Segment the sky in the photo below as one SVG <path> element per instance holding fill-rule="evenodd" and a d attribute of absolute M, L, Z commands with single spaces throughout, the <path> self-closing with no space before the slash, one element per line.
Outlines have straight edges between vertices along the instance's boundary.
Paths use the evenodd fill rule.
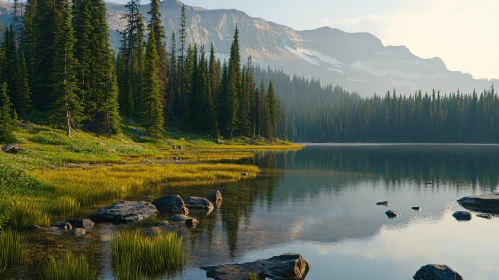
<path fill-rule="evenodd" d="M 259 17 L 300 30 L 312 29 L 323 26 L 329 26 L 341 29 L 348 32 L 369 32 L 381 39 L 385 45 L 405 45 L 415 54 L 424 58 L 441 57 L 449 69 L 470 73 L 476 78 L 499 78 L 499 0 L 332 0 L 183 0 L 186 5 L 198 6 L 210 9 L 225 8 L 234 8 L 245 12 L 254 17 Z M 126 0 L 114 0 L 123 4 Z"/>

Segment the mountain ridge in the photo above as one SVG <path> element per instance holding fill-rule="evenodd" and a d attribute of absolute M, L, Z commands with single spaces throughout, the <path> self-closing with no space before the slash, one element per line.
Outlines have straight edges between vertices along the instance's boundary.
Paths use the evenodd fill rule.
<path fill-rule="evenodd" d="M 287 74 L 317 79 L 326 84 L 338 84 L 349 90 L 356 91 L 365 96 L 370 96 L 375 93 L 382 94 L 389 90 L 396 89 L 398 93 L 411 94 L 418 90 L 429 91 L 436 89 L 445 92 L 454 92 L 459 89 L 470 93 L 473 89 L 482 90 L 498 80 L 474 79 L 471 74 L 449 70 L 441 57 L 422 58 L 412 53 L 407 46 L 385 46 L 381 40 L 371 33 L 365 32 L 350 33 L 339 29 L 326 26 L 309 30 L 295 30 L 288 26 L 260 18 L 252 17 L 243 11 L 232 9 L 219 9 L 211 10 L 186 5 L 188 32 L 188 43 L 194 43 L 208 47 L 213 43 L 219 58 L 227 60 L 236 23 L 240 30 L 241 51 L 243 60 L 251 56 L 256 64 L 272 68 L 283 69 Z M 115 49 L 119 44 L 119 31 L 125 27 L 126 23 L 123 17 L 126 10 L 123 5 L 110 2 L 106 2 L 108 8 L 107 17 Z M 178 31 L 182 2 L 178 0 L 165 0 L 159 5 L 168 36 L 173 30 Z M 2 4 L 0 0 L 0 20 L 8 18 Z M 149 4 L 142 6 L 142 11 L 147 21 Z"/>

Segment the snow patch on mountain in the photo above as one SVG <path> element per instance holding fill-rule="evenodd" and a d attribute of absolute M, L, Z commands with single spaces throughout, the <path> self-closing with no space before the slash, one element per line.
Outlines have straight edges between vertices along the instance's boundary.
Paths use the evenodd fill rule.
<path fill-rule="evenodd" d="M 296 50 L 288 46 L 285 46 L 286 49 L 294 54 L 298 56 L 309 63 L 312 64 L 319 66 L 320 66 L 320 63 L 318 61 L 311 57 L 309 55 L 304 49 L 296 49 Z"/>

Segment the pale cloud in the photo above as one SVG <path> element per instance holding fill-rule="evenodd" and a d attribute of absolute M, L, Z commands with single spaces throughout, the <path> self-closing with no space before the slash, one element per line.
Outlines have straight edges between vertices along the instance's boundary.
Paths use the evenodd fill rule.
<path fill-rule="evenodd" d="M 440 57 L 445 61 L 449 69 L 471 73 L 476 78 L 499 78 L 498 66 L 499 62 L 499 32 L 497 28 L 499 24 L 499 1 L 495 0 L 434 0 L 410 1 L 402 0 L 399 10 L 385 15 L 370 15 L 366 17 L 352 19 L 348 18 L 341 20 L 324 19 L 320 20 L 321 24 L 339 28 L 349 32 L 370 32 L 381 38 L 385 45 L 406 45 L 417 55 L 425 58 Z"/>

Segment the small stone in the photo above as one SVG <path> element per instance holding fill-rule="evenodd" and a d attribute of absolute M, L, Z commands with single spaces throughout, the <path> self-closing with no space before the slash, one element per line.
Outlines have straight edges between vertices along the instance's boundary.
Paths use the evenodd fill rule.
<path fill-rule="evenodd" d="M 244 177 L 248 177 L 249 175 L 249 173 L 245 172 L 240 174 L 242 175 L 240 176 Z"/>
<path fill-rule="evenodd" d="M 208 195 L 207 199 L 219 207 L 222 202 L 222 195 L 220 191 L 218 190 L 214 190 Z"/>
<path fill-rule="evenodd" d="M 488 214 L 477 214 L 476 216 L 481 218 L 488 219 L 492 219 L 492 215 Z"/>
<path fill-rule="evenodd" d="M 73 226 L 71 227 L 75 228 L 92 229 L 94 227 L 94 223 L 89 219 L 84 218 L 80 218 L 78 219 L 67 221 Z"/>
<path fill-rule="evenodd" d="M 468 221 L 472 219 L 472 216 L 470 212 L 462 211 L 456 211 L 453 215 L 454 218 L 459 221 Z"/>
<path fill-rule="evenodd" d="M 422 207 L 412 207 L 413 210 L 420 211 L 422 210 Z"/>
<path fill-rule="evenodd" d="M 376 203 L 376 205 L 384 206 L 388 206 L 391 204 L 387 201 L 384 201 Z"/>
<path fill-rule="evenodd" d="M 185 223 L 187 226 L 187 227 L 191 228 L 195 228 L 199 223 L 199 221 L 195 219 L 187 219 L 185 222 Z"/>
<path fill-rule="evenodd" d="M 66 231 L 71 231 L 72 229 L 72 225 L 66 221 L 61 221 L 63 222 L 57 222 L 53 224 L 52 223 L 52 227 L 55 227 L 63 229 Z"/>
<path fill-rule="evenodd" d="M 86 233 L 86 231 L 82 228 L 77 228 L 75 229 L 71 232 L 72 237 L 73 236 L 80 237 L 85 235 Z"/>
<path fill-rule="evenodd" d="M 186 199 L 185 203 L 188 209 L 193 210 L 193 209 L 197 210 L 208 211 L 208 212 L 212 211 L 214 207 L 212 203 L 207 199 L 206 198 L 194 197 L 188 197 L 190 198 Z"/>
<path fill-rule="evenodd" d="M 28 230 L 33 231 L 43 230 L 47 230 L 48 229 L 35 225 L 31 225 L 33 226 L 29 226 L 28 229 Z"/>
<path fill-rule="evenodd" d="M 158 226 L 162 227 L 166 227 L 170 225 L 171 224 L 167 221 L 160 221 L 162 222 L 158 222 L 157 225 Z"/>
<path fill-rule="evenodd" d="M 384 213 L 391 219 L 396 218 L 400 216 L 400 213 L 396 212 L 397 211 L 388 210 L 388 211 Z"/>
<path fill-rule="evenodd" d="M 188 216 L 180 214 L 177 215 L 171 216 L 169 220 L 175 222 L 182 222 L 187 220 L 190 219 Z"/>

